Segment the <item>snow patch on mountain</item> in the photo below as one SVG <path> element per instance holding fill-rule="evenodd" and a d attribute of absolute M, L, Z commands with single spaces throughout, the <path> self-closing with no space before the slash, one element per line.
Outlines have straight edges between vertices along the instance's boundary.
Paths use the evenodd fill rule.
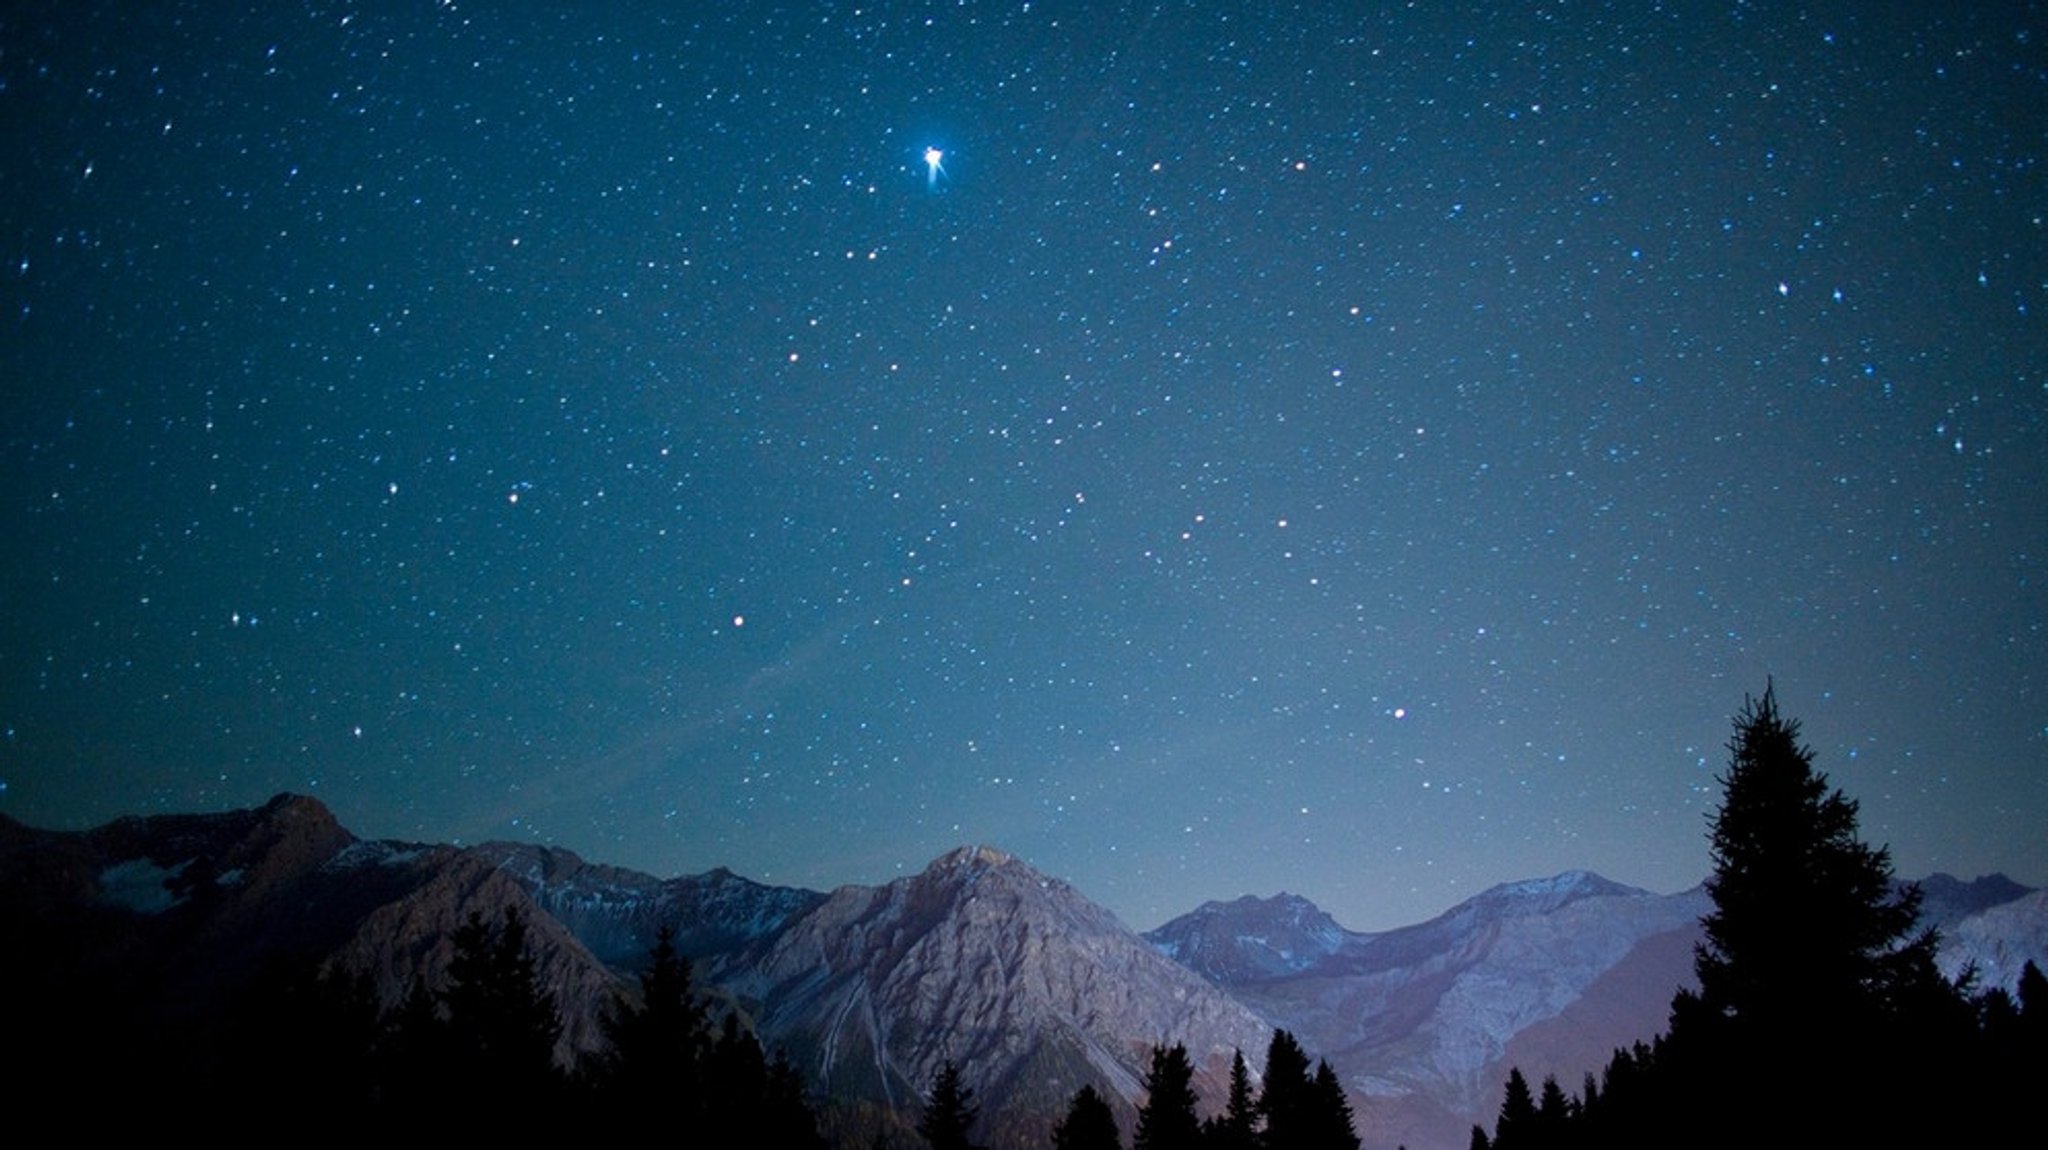
<path fill-rule="evenodd" d="M 98 882 L 102 901 L 138 913 L 152 915 L 161 914 L 186 901 L 187 895 L 173 886 L 193 860 L 187 859 L 171 867 L 165 867 L 148 858 L 133 858 L 108 866 L 99 873 Z"/>

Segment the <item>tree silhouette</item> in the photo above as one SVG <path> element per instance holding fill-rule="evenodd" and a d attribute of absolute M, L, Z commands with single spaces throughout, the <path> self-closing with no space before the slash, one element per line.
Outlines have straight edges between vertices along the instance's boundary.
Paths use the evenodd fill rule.
<path fill-rule="evenodd" d="M 475 1088 L 531 1099 L 533 1090 L 550 1090 L 555 1084 L 554 1049 L 562 1028 L 553 995 L 540 987 L 532 956 L 527 952 L 525 919 L 516 909 L 508 911 L 502 924 L 492 929 L 476 911 L 452 935 L 455 952 L 448 967 L 448 983 L 440 995 L 447 1016 L 449 1052 Z"/>
<path fill-rule="evenodd" d="M 1748 699 L 1737 718 L 1721 806 L 1712 820 L 1710 840 L 1714 871 L 1706 886 L 1715 908 L 1702 920 L 1706 938 L 1696 951 L 1697 996 L 1682 994 L 1673 1002 L 1672 1064 L 1689 1078 L 1692 1118 L 1731 1138 L 1786 1136 L 1832 1141 L 1869 1135 L 1898 1136 L 1925 1107 L 1903 1109 L 1877 1085 L 1909 1065 L 1945 1076 L 1949 1071 L 1929 1059 L 1929 1044 L 1961 997 L 1934 969 L 1935 933 L 1917 929 L 1918 888 L 1896 889 L 1888 852 L 1858 839 L 1856 805 L 1815 769 L 1796 722 L 1780 716 L 1772 686 L 1758 699 Z"/>
<path fill-rule="evenodd" d="M 689 964 L 673 946 L 673 929 L 661 927 L 646 968 L 640 973 L 641 1001 L 636 1005 L 621 997 L 614 1002 L 602 1025 L 611 1049 L 599 1063 L 598 1078 L 610 1109 L 639 1111 L 657 1108 L 678 1119 L 696 1114 L 703 1106 L 701 1069 L 710 1047 L 711 1033 L 705 1010 L 693 992 Z"/>
<path fill-rule="evenodd" d="M 1254 1150 L 1258 1145 L 1257 1106 L 1251 1090 L 1248 1068 L 1241 1050 L 1234 1052 L 1225 1111 L 1203 1122 L 1203 1141 L 1208 1150 Z"/>
<path fill-rule="evenodd" d="M 973 1146 L 968 1134 L 979 1114 L 979 1108 L 973 1104 L 974 1092 L 963 1083 L 958 1066 L 949 1058 L 938 1073 L 917 1126 L 918 1131 L 934 1150 L 970 1150 Z"/>
<path fill-rule="evenodd" d="M 377 1070 L 380 1107 L 399 1122 L 416 1123 L 428 1114 L 447 1105 L 441 1079 L 451 1065 L 447 1024 L 441 1016 L 438 996 L 417 976 L 410 984 L 406 997 L 384 1013 L 381 1022 L 382 1036 L 377 1045 Z"/>
<path fill-rule="evenodd" d="M 779 1052 L 768 1062 L 760 1096 L 760 1107 L 754 1127 L 759 1133 L 763 1144 L 782 1150 L 823 1150 L 825 1142 L 819 1131 L 817 1119 L 808 1101 L 804 1081 L 794 1066 Z"/>
<path fill-rule="evenodd" d="M 1569 1125 L 1575 1116 L 1576 1107 L 1567 1097 L 1554 1075 L 1546 1075 L 1540 1089 L 1535 1117 L 1534 1137 L 1530 1144 L 1542 1150 L 1564 1145 L 1570 1133 Z"/>
<path fill-rule="evenodd" d="M 672 929 L 664 925 L 650 951 L 648 965 L 639 974 L 640 996 L 637 1002 L 618 994 L 600 1022 L 609 1047 L 584 1061 L 583 1071 L 591 1105 L 589 1119 L 599 1127 L 616 1133 L 635 1134 L 650 1117 L 684 1124 L 704 1121 L 709 1104 L 705 1078 L 712 1049 L 712 1032 L 706 1010 L 693 991 L 689 963 L 674 947 Z"/>
<path fill-rule="evenodd" d="M 1930 969 L 1934 940 L 1931 930 L 1913 938 L 1920 897 L 1916 887 L 1895 895 L 1888 851 L 1867 846 L 1857 838 L 1857 805 L 1813 768 L 1811 751 L 1798 743 L 1798 723 L 1779 716 L 1772 686 L 1758 700 L 1747 700 L 1737 722 L 1721 807 L 1711 824 L 1713 875 L 1706 884 L 1715 908 L 1703 921 L 1706 937 L 1695 955 L 1701 1002 L 1709 1014 L 1736 1020 L 1762 1041 L 1792 1036 L 1818 1025 L 1835 1029 L 1876 1012 L 1884 997 L 1913 981 L 1923 958 Z"/>
<path fill-rule="evenodd" d="M 2048 979 L 2031 959 L 2024 966 L 2017 985 L 2015 1016 L 2008 1040 L 2000 1051 L 2002 1078 L 2015 1084 L 2048 1082 Z M 2009 1091 L 2009 1098 L 2027 1098 L 2031 1106 L 2031 1095 L 2020 1090 Z"/>
<path fill-rule="evenodd" d="M 1533 1094 L 1523 1073 L 1517 1067 L 1511 1069 L 1497 1121 L 1492 1143 L 1495 1150 L 1512 1150 L 1516 1147 L 1528 1145 L 1534 1137 L 1537 1111 Z"/>
<path fill-rule="evenodd" d="M 1279 1148 L 1305 1145 L 1310 1121 L 1310 1084 L 1308 1058 L 1296 1038 L 1287 1030 L 1276 1030 L 1269 1043 L 1258 1110 L 1264 1120 L 1264 1145 Z"/>
<path fill-rule="evenodd" d="M 549 1132 L 562 1113 L 566 1079 L 553 1060 L 561 1026 L 553 995 L 540 987 L 522 916 L 514 909 L 495 927 L 475 911 L 449 936 L 454 950 L 444 984 L 437 992 L 416 980 L 408 996 L 382 1019 L 379 1052 L 380 1105 L 390 1120 L 433 1134 L 463 1133 L 487 1138 Z M 517 1098 L 518 1109 L 503 1104 Z"/>
<path fill-rule="evenodd" d="M 770 1060 L 754 1034 L 742 1026 L 736 1013 L 727 1013 L 717 1039 L 709 1046 L 700 1068 L 704 1102 L 704 1125 L 710 1130 L 747 1132 L 749 1137 L 774 1147 L 817 1147 L 823 1144 L 799 1074 L 779 1055 Z"/>
<path fill-rule="evenodd" d="M 1052 1139 L 1055 1150 L 1121 1150 L 1120 1136 L 1111 1107 L 1092 1085 L 1084 1085 L 1074 1096 L 1067 1114 L 1053 1129 Z"/>
<path fill-rule="evenodd" d="M 1319 1060 L 1317 1070 L 1309 1089 L 1309 1121 L 1304 1145 L 1311 1150 L 1359 1150 L 1360 1142 L 1353 1124 L 1353 1113 L 1338 1077 L 1326 1060 Z"/>
<path fill-rule="evenodd" d="M 1155 1045 L 1152 1052 L 1151 1065 L 1145 1084 L 1146 1100 L 1139 1110 L 1132 1150 L 1192 1150 L 1199 1145 L 1201 1130 L 1196 1114 L 1197 1097 L 1192 1084 L 1192 1066 L 1184 1044 L 1176 1043 L 1170 1048 Z"/>

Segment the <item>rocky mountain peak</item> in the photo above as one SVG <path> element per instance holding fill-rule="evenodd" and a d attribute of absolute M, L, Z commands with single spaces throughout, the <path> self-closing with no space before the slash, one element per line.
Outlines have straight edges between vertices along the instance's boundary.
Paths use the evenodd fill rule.
<path fill-rule="evenodd" d="M 1472 902 L 1512 909 L 1515 913 L 1546 913 L 1568 903 L 1586 898 L 1643 895 L 1648 892 L 1611 881 L 1591 871 L 1574 869 L 1550 876 L 1500 884 L 1481 893 Z"/>
<path fill-rule="evenodd" d="M 1946 929 L 1964 918 L 2024 897 L 2033 891 L 2002 873 L 1986 875 L 1967 881 L 1943 872 L 1937 872 L 1917 882 L 1922 894 L 1921 925 Z"/>
<path fill-rule="evenodd" d="M 926 869 L 956 869 L 966 867 L 999 867 L 1015 862 L 1015 857 L 995 847 L 987 845 L 962 845 L 937 859 Z"/>
<path fill-rule="evenodd" d="M 998 850 L 983 846 L 952 850 L 915 875 L 875 887 L 844 886 L 782 931 L 759 958 L 713 968 L 742 999 L 761 1002 L 760 1028 L 837 1096 L 872 1098 L 891 1106 L 913 1105 L 943 1063 L 953 1061 L 988 1102 L 991 1127 L 1025 1123 L 1025 1142 L 1042 1143 L 1049 1121 L 1084 1082 L 1125 1098 L 1136 1094 L 1152 1040 L 1185 1041 L 1215 1094 L 1233 1049 L 1262 1050 L 1269 1029 L 1255 1014 L 1150 948 L 1109 913 L 1067 885 Z"/>
<path fill-rule="evenodd" d="M 1284 892 L 1269 898 L 1247 895 L 1228 902 L 1212 901 L 1146 934 L 1146 939 L 1159 951 L 1217 983 L 1225 985 L 1295 974 L 1342 948 L 1349 934 L 1310 899 Z"/>

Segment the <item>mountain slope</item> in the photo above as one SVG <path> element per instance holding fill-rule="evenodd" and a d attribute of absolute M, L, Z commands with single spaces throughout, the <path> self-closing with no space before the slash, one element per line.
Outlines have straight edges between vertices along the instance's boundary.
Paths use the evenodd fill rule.
<path fill-rule="evenodd" d="M 1937 962 L 1944 974 L 1955 978 L 1968 969 L 1974 969 L 1979 987 L 1997 986 L 2016 992 L 2024 964 L 2030 960 L 2048 970 L 2048 889 L 2030 891 L 2019 897 L 1963 917 L 1944 928 Z"/>
<path fill-rule="evenodd" d="M 720 867 L 704 874 L 661 880 L 640 872 L 586 862 L 570 851 L 528 844 L 488 843 L 474 850 L 526 891 L 534 902 L 567 928 L 601 960 L 619 969 L 636 970 L 645 962 L 660 927 L 671 927 L 679 952 L 701 961 L 769 939 L 788 923 L 817 907 L 826 897 L 813 891 L 755 883 Z"/>

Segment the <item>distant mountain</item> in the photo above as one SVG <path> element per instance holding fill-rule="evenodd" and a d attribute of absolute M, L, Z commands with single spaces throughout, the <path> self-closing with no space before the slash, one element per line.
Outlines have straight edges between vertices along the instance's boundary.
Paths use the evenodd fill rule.
<path fill-rule="evenodd" d="M 1921 924 L 1945 931 L 1968 917 L 2014 901 L 2030 893 L 2030 889 L 2001 874 L 1993 874 L 1966 881 L 1945 873 L 1938 872 L 1916 882 L 1922 893 Z"/>
<path fill-rule="evenodd" d="M 699 875 L 663 880 L 638 872 L 586 862 L 570 851 L 527 844 L 489 843 L 473 851 L 522 887 L 536 904 L 561 923 L 603 962 L 624 970 L 637 970 L 644 964 L 661 926 L 673 928 L 678 951 L 699 959 L 726 954 L 772 937 L 790 922 L 815 909 L 827 897 L 815 891 L 759 884 L 721 868 Z"/>
<path fill-rule="evenodd" d="M 1462 1148 L 1471 1123 L 1491 1120 L 1508 1066 L 1575 1085 L 1616 1047 L 1661 1031 L 1673 990 L 1689 980 L 1705 892 L 1654 895 L 1581 871 L 1493 888 L 1423 924 L 1379 933 L 1348 932 L 1307 899 L 1289 895 L 1208 903 L 1140 938 L 1068 885 L 988 846 L 955 850 L 908 879 L 823 893 L 758 884 L 723 870 L 670 880 L 587 862 L 567 851 L 505 842 L 463 847 L 355 839 L 317 800 L 286 794 L 255 810 L 123 819 L 85 832 L 38 831 L 0 815 L 0 980 L 16 1001 L 6 1042 L 32 1054 L 18 1097 L 66 1097 L 78 1082 L 118 1081 L 142 1109 L 177 1106 L 220 1054 L 221 1026 L 242 988 L 286 965 L 316 963 L 367 975 L 385 1005 L 446 974 L 453 930 L 470 916 L 524 915 L 538 972 L 563 1012 L 562 1060 L 600 1043 L 602 1013 L 619 993 L 629 994 L 659 927 L 670 925 L 721 1009 L 734 1008 L 831 1096 L 850 1146 L 881 1130 L 902 1131 L 943 1061 L 956 1061 L 984 1106 L 981 1138 L 996 1147 L 1039 1146 L 1075 1088 L 1092 1081 L 1131 1118 L 1152 1042 L 1184 1042 L 1194 1056 L 1202 1098 L 1220 1105 L 1230 1052 L 1241 1048 L 1256 1068 L 1274 1026 L 1292 1030 L 1312 1056 L 1328 1057 L 1351 1093 L 1367 1147 Z M 1929 919 L 1942 925 L 1944 971 L 1975 964 L 1981 985 L 2014 985 L 2023 961 L 2048 959 L 2048 897 L 1997 875 L 1966 882 L 1938 875 L 1924 883 Z"/>
<path fill-rule="evenodd" d="M 1629 959 L 1667 934 L 1679 934 L 1688 944 L 1662 947 L 1688 956 L 1683 971 L 1657 962 L 1627 976 L 1629 985 L 1651 984 L 1630 1009 L 1587 1013 L 1589 1023 L 1553 1054 L 1578 1066 L 1599 1065 L 1614 1046 L 1660 1030 L 1671 994 L 1689 973 L 1689 940 L 1707 903 L 1701 891 L 1662 897 L 1577 870 L 1550 878 L 1497 886 L 1424 924 L 1375 934 L 1350 933 L 1285 974 L 1254 969 L 1240 935 L 1257 937 L 1266 916 L 1255 903 L 1212 904 L 1150 933 L 1154 945 L 1168 946 L 1193 969 L 1244 972 L 1220 984 L 1331 1061 L 1357 1101 L 1367 1145 L 1462 1146 L 1472 1123 L 1495 1099 L 1509 1045 L 1522 1031 L 1566 1013 L 1609 972 L 1634 970 Z M 1290 901 L 1285 919 L 1316 923 L 1320 914 Z"/>
<path fill-rule="evenodd" d="M 1223 985 L 1235 985 L 1299 973 L 1341 949 L 1351 935 L 1311 901 L 1285 892 L 1268 899 L 1247 895 L 1230 902 L 1210 902 L 1144 935 L 1145 939 L 1160 952 L 1209 979 Z"/>
<path fill-rule="evenodd" d="M 543 978 L 559 994 L 565 1026 L 560 1058 L 598 1040 L 598 1015 L 623 982 L 513 881 L 490 850 L 359 840 L 342 828 L 323 804 L 303 796 L 280 795 L 261 808 L 217 814 L 127 818 L 81 833 L 40 832 L 10 821 L 0 825 L 0 924 L 10 941 L 5 984 L 39 986 L 24 1000 L 50 1005 L 49 1028 L 70 1028 L 69 1005 L 85 997 L 180 1048 L 165 1058 L 203 1068 L 217 1037 L 204 1022 L 225 1016 L 241 988 L 285 965 L 327 963 L 369 975 L 382 1002 L 394 1006 L 417 979 L 438 982 L 453 952 L 448 935 L 473 912 L 495 921 L 516 908 L 531 924 L 529 939 Z"/>

